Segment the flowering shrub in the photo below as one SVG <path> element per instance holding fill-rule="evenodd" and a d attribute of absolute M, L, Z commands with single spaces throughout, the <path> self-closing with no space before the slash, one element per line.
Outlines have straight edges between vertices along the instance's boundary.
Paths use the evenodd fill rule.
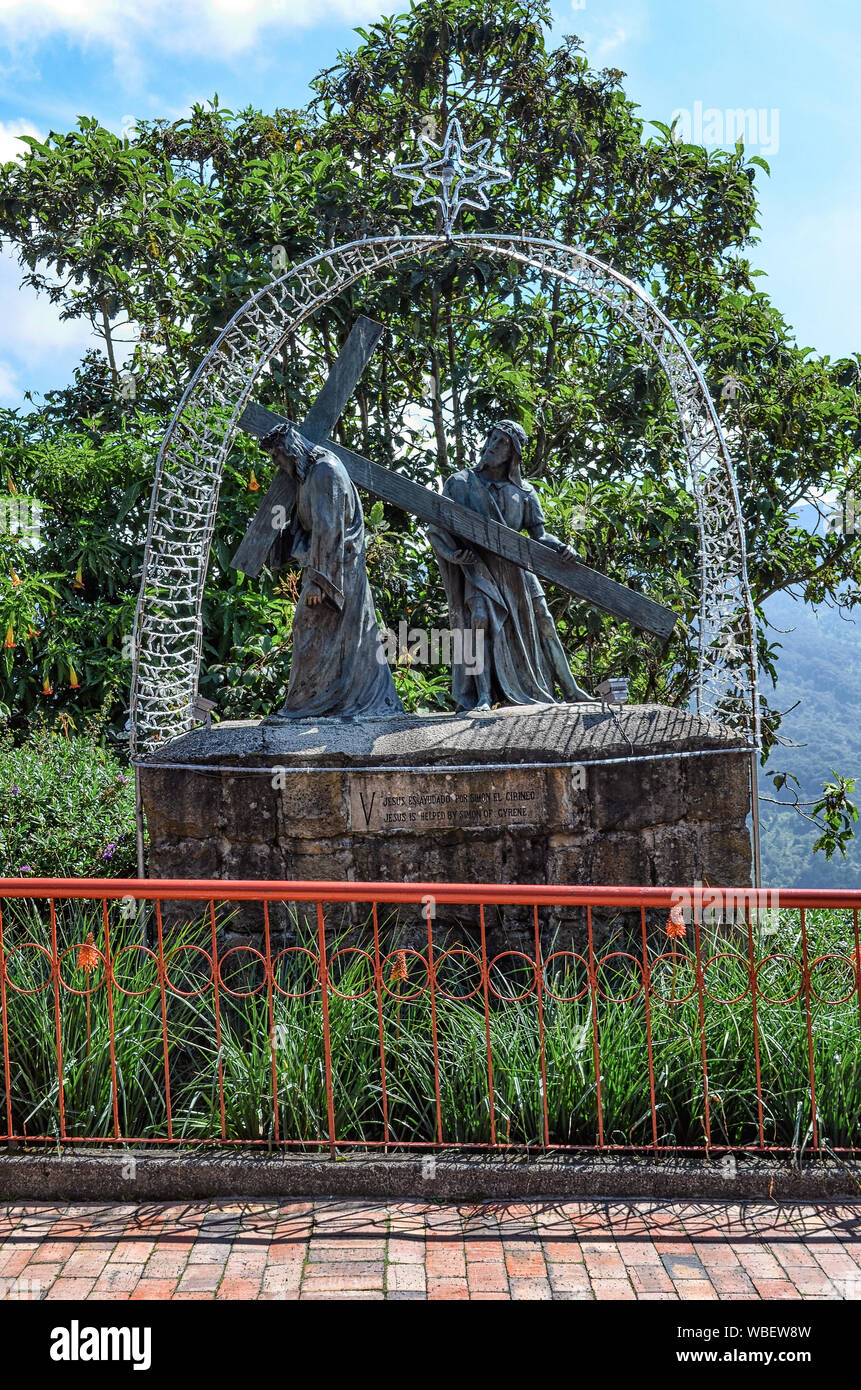
<path fill-rule="evenodd" d="M 24 743 L 16 746 L 9 732 L 0 734 L 0 876 L 79 877 L 134 876 L 136 872 L 134 825 L 134 786 L 132 773 L 109 748 L 102 746 L 93 733 L 77 735 L 39 729 Z"/>

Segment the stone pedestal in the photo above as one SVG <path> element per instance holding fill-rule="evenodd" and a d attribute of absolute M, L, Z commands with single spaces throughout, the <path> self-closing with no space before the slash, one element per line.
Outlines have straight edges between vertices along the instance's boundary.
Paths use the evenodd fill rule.
<path fill-rule="evenodd" d="M 751 873 L 749 756 L 742 738 L 712 721 L 663 706 L 555 706 L 507 708 L 484 714 L 405 716 L 351 722 L 342 720 L 229 722 L 184 735 L 162 748 L 139 771 L 149 835 L 149 874 L 154 877 L 581 884 L 746 886 Z"/>

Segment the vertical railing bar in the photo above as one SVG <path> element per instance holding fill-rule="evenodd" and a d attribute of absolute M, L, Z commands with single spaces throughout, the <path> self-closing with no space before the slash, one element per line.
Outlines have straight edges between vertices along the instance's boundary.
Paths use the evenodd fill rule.
<path fill-rule="evenodd" d="M 751 993 L 754 1054 L 760 1147 L 765 1149 L 764 1122 L 764 1112 L 762 1096 L 761 1063 L 759 1039 L 759 1027 L 757 997 L 757 977 L 759 964 L 755 956 L 751 916 L 749 906 L 744 914 L 748 933 L 749 955 L 749 970 Z"/>
<path fill-rule="evenodd" d="M 436 990 L 432 927 L 431 904 L 425 904 L 428 942 L 428 980 L 430 992 L 430 998 L 435 1099 L 437 1126 L 437 1142 L 443 1144 L 440 1077 L 439 1072 L 439 1056 L 435 990 Z"/>
<path fill-rule="evenodd" d="M 858 1004 L 859 1022 L 859 1029 L 861 1029 L 861 940 L 859 940 L 859 911 L 856 906 L 853 910 L 853 928 L 855 952 L 854 959 L 855 987 Z M 2 942 L 0 942 L 0 949 L 2 949 Z"/>
<path fill-rule="evenodd" d="M 650 975 L 645 908 L 640 906 L 643 959 L 643 982 L 647 1043 L 651 1113 L 653 1137 L 653 1145 L 657 1148 L 658 1140 L 656 1104 L 656 1094 L 654 1070 L 653 1042 L 651 1026 Z"/>
<path fill-rule="evenodd" d="M 167 1134 L 168 1139 L 172 1141 L 173 1135 L 169 1054 L 166 1000 L 166 968 L 164 958 L 163 925 L 162 916 L 162 898 L 155 898 L 158 951 L 158 968 L 160 988 L 164 1063 Z"/>
<path fill-rule="evenodd" d="M 214 899 L 209 900 L 212 942 L 212 973 L 214 996 L 215 1030 L 218 1062 L 218 1076 L 221 1132 L 222 1139 L 226 1138 L 226 1116 L 224 1094 L 223 1059 L 222 1054 L 219 981 L 220 969 L 217 948 L 217 934 Z"/>
<path fill-rule="evenodd" d="M 316 905 L 317 913 L 319 969 L 321 992 L 321 1005 L 323 1028 L 325 1080 L 326 1090 L 328 1130 L 328 1140 L 331 1155 L 334 1159 L 336 1153 L 335 1140 L 335 1122 L 332 1067 L 328 993 L 329 989 L 325 932 L 325 923 L 322 902 L 318 900 Z"/>
<path fill-rule="evenodd" d="M 704 984 L 701 953 L 701 927 L 695 904 L 692 910 L 692 919 L 694 930 L 696 973 L 701 1050 L 704 1104 L 704 1124 L 707 1152 L 711 1146 L 710 1104 L 706 1038 L 704 998 Z"/>
<path fill-rule="evenodd" d="M 597 984 L 594 955 L 593 923 L 591 906 L 587 905 L 588 972 L 592 1017 L 593 1053 L 593 1062 L 595 1073 L 599 1147 L 605 1147 L 600 1059 L 600 1041 L 598 1023 L 597 994 Z"/>
<path fill-rule="evenodd" d="M 278 1104 L 277 1058 L 276 1054 L 274 1004 L 269 907 L 268 900 L 263 899 L 264 917 L 265 964 L 267 987 L 267 1007 L 269 1018 L 269 1027 L 274 1139 L 276 1144 L 280 1142 L 280 1126 Z"/>
<path fill-rule="evenodd" d="M 487 958 L 485 912 L 485 905 L 482 901 L 479 905 L 480 915 L 480 937 L 485 1026 L 487 1056 L 491 1145 L 495 1147 L 497 1142 L 496 1131 L 495 1106 L 489 1000 L 489 968 Z"/>
<path fill-rule="evenodd" d="M 107 989 L 107 999 L 109 1034 L 109 1050 L 112 1084 L 112 1102 L 114 1137 L 119 1140 L 120 1134 L 118 1107 L 118 1093 L 113 996 L 113 965 L 111 951 L 109 917 L 106 897 L 102 901 L 104 937 L 105 941 L 105 981 Z"/>
<path fill-rule="evenodd" d="M 803 977 L 805 996 L 805 1008 L 811 1093 L 811 1116 L 814 1150 L 819 1150 L 818 1121 L 816 1094 L 815 1064 L 811 1004 L 811 988 L 808 943 L 806 925 L 806 908 L 800 908 L 800 915 L 803 958 Z"/>
<path fill-rule="evenodd" d="M 549 1116 L 548 1111 L 545 1031 L 543 1000 L 543 963 L 541 949 L 538 910 L 538 904 L 533 904 L 535 947 L 535 973 L 537 997 L 542 1104 L 543 1131 L 545 1147 L 549 1147 Z"/>
<path fill-rule="evenodd" d="M 386 1070 L 384 1020 L 382 997 L 382 965 L 380 951 L 378 913 L 378 905 L 375 900 L 372 904 L 372 914 L 375 960 L 375 979 L 380 1050 L 381 1089 L 382 1099 L 384 1139 L 384 1152 L 386 1152 L 389 1141 L 387 1083 Z"/>
<path fill-rule="evenodd" d="M 11 1140 L 13 1133 L 12 1117 L 11 1072 L 10 1047 L 8 1029 L 6 985 L 6 966 L 2 901 L 0 899 L 0 1015 L 2 1015 L 2 1031 L 7 1124 L 7 1139 Z"/>
<path fill-rule="evenodd" d="M 854 965 L 859 1017 L 859 1028 L 861 1028 L 861 940 L 859 940 L 859 911 L 857 907 L 853 909 L 853 925 L 855 949 L 855 958 Z M 2 950 L 2 938 L 0 938 L 0 950 Z"/>
<path fill-rule="evenodd" d="M 55 900 L 53 896 L 49 898 L 49 908 L 51 928 L 52 954 L 52 970 L 55 1024 L 55 1038 L 58 1081 L 58 1098 L 60 1129 L 60 1139 L 66 1138 L 65 1116 L 65 1104 L 62 1047 L 60 999 L 59 993 L 60 983 L 60 967 L 58 947 Z"/>

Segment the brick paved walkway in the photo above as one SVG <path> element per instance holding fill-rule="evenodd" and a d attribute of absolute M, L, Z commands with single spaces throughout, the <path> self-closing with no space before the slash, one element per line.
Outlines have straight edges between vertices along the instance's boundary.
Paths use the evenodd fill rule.
<path fill-rule="evenodd" d="M 0 1297 L 38 1297 L 50 1299 L 593 1299 L 861 1299 L 861 1204 L 821 1204 L 545 1201 L 514 1204 L 442 1205 L 331 1199 L 312 1202 L 204 1202 L 140 1205 L 43 1203 L 0 1205 Z"/>

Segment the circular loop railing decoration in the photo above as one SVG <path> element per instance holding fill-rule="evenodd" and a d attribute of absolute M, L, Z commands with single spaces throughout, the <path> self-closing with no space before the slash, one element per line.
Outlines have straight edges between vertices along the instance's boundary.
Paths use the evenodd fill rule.
<path fill-rule="evenodd" d="M 695 959 L 683 952 L 671 951 L 652 957 L 650 962 L 649 992 L 651 997 L 667 1005 L 683 1004 L 695 996 L 697 992 L 696 965 Z M 694 975 L 693 983 L 689 991 L 685 993 L 676 992 L 674 986 L 678 985 L 680 968 L 684 971 Z M 669 972 L 671 976 L 671 992 L 668 998 L 655 984 L 655 976 L 665 975 Z M 661 966 L 664 961 L 668 963 L 667 969 L 661 971 Z"/>
<path fill-rule="evenodd" d="M 811 962 L 809 968 L 810 991 L 813 998 L 827 1006 L 834 1006 L 845 1003 L 856 993 L 858 986 L 856 967 L 852 959 L 841 954 L 833 953 L 827 953 L 818 957 Z M 845 966 L 851 983 L 846 993 L 836 998 L 827 997 L 818 991 L 814 982 L 815 972 L 829 962 L 839 962 L 840 966 Z M 824 969 L 820 973 L 825 974 Z"/>
<path fill-rule="evenodd" d="M 703 966 L 703 986 L 704 994 L 714 1002 L 727 1005 L 737 1003 L 747 997 L 750 992 L 750 964 L 745 958 L 734 952 L 718 952 L 710 957 Z M 737 995 L 727 998 L 716 995 L 708 987 L 707 978 L 710 967 L 717 961 L 730 960 L 736 962 L 748 976 L 748 981 L 744 990 Z"/>
<path fill-rule="evenodd" d="M 498 954 L 488 964 L 488 991 L 497 1000 L 504 1004 L 520 1002 L 528 998 L 537 990 L 537 973 L 534 959 L 522 952 L 510 950 Z M 501 994 L 491 982 L 491 973 L 495 967 L 499 967 L 501 974 L 503 969 L 498 963 L 507 958 L 516 959 L 526 961 L 530 968 L 531 980 L 528 988 L 524 992 Z"/>
<path fill-rule="evenodd" d="M 236 946 L 228 949 L 221 957 L 218 971 L 219 987 L 230 996 L 237 998 L 251 998 L 261 993 L 265 989 L 267 968 L 265 957 L 259 950 L 249 946 Z M 263 976 L 253 990 L 237 990 L 228 985 L 224 977 L 224 968 L 227 961 L 231 956 L 243 954 L 243 953 L 251 956 L 263 966 Z"/>
<path fill-rule="evenodd" d="M 6 982 L 14 992 L 24 995 L 36 995 L 41 993 L 50 986 L 53 977 L 54 967 L 54 958 L 48 949 L 36 942 L 24 942 L 14 947 L 5 954 L 4 965 L 4 974 Z M 27 950 L 34 950 L 48 961 L 49 967 L 45 980 L 36 988 L 26 988 L 15 983 L 9 972 L 9 968 L 13 958 Z"/>
<path fill-rule="evenodd" d="M 182 944 L 172 949 L 165 954 L 164 973 L 164 982 L 176 996 L 184 998 L 192 998 L 199 997 L 211 987 L 213 978 L 212 969 L 212 959 L 209 953 L 203 948 L 193 944 Z M 197 989 L 189 990 L 181 989 L 170 977 L 170 966 L 174 959 L 185 953 L 190 953 L 202 956 L 206 961 L 209 968 L 209 979 Z"/>
<path fill-rule="evenodd" d="M 394 951 L 384 957 L 381 963 L 382 989 L 400 1004 L 414 1002 L 428 989 L 428 965 L 426 957 L 421 953 L 410 948 L 402 948 Z M 407 956 L 419 961 L 425 973 L 425 983 L 409 992 L 402 992 L 391 987 L 393 982 L 415 986 L 415 980 L 409 976 L 409 966 L 405 964 Z"/>
<path fill-rule="evenodd" d="M 642 962 L 635 956 L 630 953 L 621 951 L 615 951 L 609 953 L 598 960 L 595 967 L 595 986 L 598 997 L 609 1003 L 629 1003 L 638 997 L 643 988 L 643 971 Z M 599 982 L 601 971 L 608 961 L 623 958 L 632 962 L 640 978 L 637 987 L 632 994 L 623 996 L 612 995 L 605 992 Z"/>
<path fill-rule="evenodd" d="M 59 984 L 66 992 L 83 997 L 91 996 L 99 991 L 108 975 L 107 966 L 104 954 L 93 946 L 88 948 L 95 958 L 91 970 L 83 971 L 86 987 L 82 989 L 70 984 L 63 974 L 63 963 L 70 955 L 78 962 L 84 942 L 70 946 L 61 951 L 56 963 L 56 973 Z M 101 969 L 101 973 L 95 979 L 93 973 L 97 962 Z M 80 973 L 81 966 L 78 964 L 77 968 Z"/>
<path fill-rule="evenodd" d="M 589 967 L 587 961 L 579 953 L 563 950 L 553 952 L 543 963 L 543 994 L 557 1003 L 570 1003 L 577 1002 L 585 996 L 589 989 Z M 575 995 L 563 995 L 557 994 L 548 982 L 548 968 L 553 962 L 564 958 L 575 960 L 582 966 L 586 976 L 586 982 L 580 990 Z"/>
<path fill-rule="evenodd" d="M 319 957 L 305 947 L 285 947 L 278 953 L 272 961 L 272 981 L 274 990 L 285 998 L 296 999 L 301 999 L 309 997 L 320 989 L 319 972 Z M 286 990 L 278 981 L 277 974 L 277 968 L 280 961 L 285 958 L 294 955 L 304 955 L 311 961 L 315 970 L 314 980 L 308 989 L 299 992 Z"/>
<path fill-rule="evenodd" d="M 792 1003 L 799 997 L 804 986 L 803 969 L 802 962 L 795 957 L 784 953 L 774 953 L 760 960 L 756 965 L 755 971 L 756 987 L 759 998 L 770 1004 L 780 1005 Z M 798 972 L 799 978 L 798 986 L 793 993 L 783 996 L 774 996 L 767 993 L 763 988 L 761 981 L 761 974 L 772 966 L 776 967 L 776 962 L 788 962 Z"/>
<path fill-rule="evenodd" d="M 430 983 L 439 999 L 460 1003 L 475 998 L 486 988 L 488 998 L 503 1006 L 532 998 L 540 984 L 543 997 L 560 1004 L 580 1002 L 591 989 L 596 999 L 609 1004 L 631 1004 L 643 991 L 643 961 L 630 951 L 616 950 L 597 958 L 591 968 L 585 956 L 573 950 L 557 950 L 539 962 L 525 951 L 506 950 L 489 959 L 484 967 L 479 953 L 457 945 L 435 954 L 431 970 L 426 955 L 412 948 L 398 948 L 383 956 L 359 947 L 338 947 L 327 959 L 326 986 L 331 997 L 359 1002 L 378 990 L 396 1005 L 413 1002 L 428 992 Z M 157 952 L 139 943 L 123 945 L 113 955 L 109 966 L 103 952 L 92 946 L 93 965 L 82 988 L 65 978 L 64 963 L 71 955 L 77 962 L 82 943 L 65 946 L 56 957 L 43 944 L 25 940 L 5 952 L 3 973 L 6 986 L 19 995 L 42 995 L 55 980 L 62 992 L 81 997 L 97 995 L 107 985 L 129 998 L 144 998 L 162 986 L 167 994 L 184 999 L 199 998 L 217 988 L 235 999 L 257 997 L 270 986 L 277 995 L 297 1001 L 321 991 L 319 957 L 307 947 L 287 946 L 270 959 L 252 945 L 236 945 L 223 952 L 214 977 L 212 953 L 194 943 L 183 943 L 163 953 L 161 968 Z M 752 962 L 734 951 L 720 951 L 706 958 L 699 973 L 694 954 L 674 949 L 649 957 L 647 997 L 666 1005 L 681 1005 L 692 999 L 701 987 L 703 998 L 718 1004 L 735 1005 L 751 995 L 750 980 L 755 979 L 757 1001 L 776 1006 L 794 1003 L 806 989 L 815 1002 L 828 1008 L 844 1004 L 858 993 L 859 964 L 853 957 L 830 951 L 814 958 L 805 970 L 803 961 L 792 954 L 776 952 Z M 729 996 L 717 993 L 709 979 L 726 960 L 748 978 L 744 990 Z M 358 957 L 366 964 L 366 985 L 359 991 L 343 990 L 336 979 L 346 957 Z M 45 978 L 35 985 L 16 982 L 14 961 L 33 951 L 45 962 Z M 136 990 L 123 983 L 123 962 L 133 953 L 152 964 L 152 980 Z M 203 958 L 207 967 L 207 976 L 189 989 L 190 975 L 180 983 L 170 974 L 175 961 L 186 955 Z M 443 982 L 446 967 L 459 960 L 474 968 L 477 978 L 466 992 L 456 993 Z M 252 968 L 260 974 L 252 988 L 234 988 L 224 973 L 231 957 L 250 958 L 230 975 L 231 979 Z M 283 964 L 302 956 L 307 966 L 295 983 L 308 979 L 306 988 L 289 990 L 279 977 Z M 632 992 L 619 995 L 607 991 L 608 977 L 614 973 L 637 982 Z M 774 984 L 762 978 L 770 973 L 795 975 L 790 992 L 773 993 Z M 526 988 L 517 988 L 514 975 L 503 966 L 504 961 L 521 962 L 530 979 Z M 559 994 L 555 986 L 574 975 L 574 966 L 584 979 L 574 994 Z M 494 970 L 510 985 L 505 993 L 493 983 Z M 418 962 L 423 979 L 409 967 Z M 692 977 L 689 987 L 681 987 L 686 975 Z M 93 973 L 97 963 L 102 969 L 96 978 Z M 667 976 L 672 988 L 666 993 Z"/>
<path fill-rule="evenodd" d="M 338 949 L 329 956 L 327 966 L 328 986 L 330 993 L 342 999 L 355 1001 L 367 997 L 374 989 L 377 982 L 375 965 L 373 957 L 368 951 L 355 947 L 344 947 Z M 361 957 L 370 964 L 370 978 L 364 990 L 359 993 L 349 993 L 338 988 L 332 981 L 332 973 L 336 963 L 342 956 L 353 955 Z"/>
<path fill-rule="evenodd" d="M 119 992 L 128 997 L 142 998 L 148 995 L 157 985 L 158 963 L 158 957 L 154 951 L 140 943 L 123 946 L 114 954 L 112 962 L 112 982 Z M 130 990 L 123 985 L 118 975 L 118 965 L 122 957 L 132 952 L 139 953 L 152 961 L 156 976 L 144 990 Z"/>
<path fill-rule="evenodd" d="M 434 978 L 436 991 L 440 997 L 452 1002 L 464 1002 L 477 996 L 481 990 L 483 978 L 481 958 L 477 954 L 462 947 L 453 947 L 441 952 L 434 960 Z M 468 959 L 473 962 L 478 972 L 478 981 L 470 991 L 465 994 L 453 994 L 440 983 L 440 975 L 448 958 L 454 957 Z"/>

